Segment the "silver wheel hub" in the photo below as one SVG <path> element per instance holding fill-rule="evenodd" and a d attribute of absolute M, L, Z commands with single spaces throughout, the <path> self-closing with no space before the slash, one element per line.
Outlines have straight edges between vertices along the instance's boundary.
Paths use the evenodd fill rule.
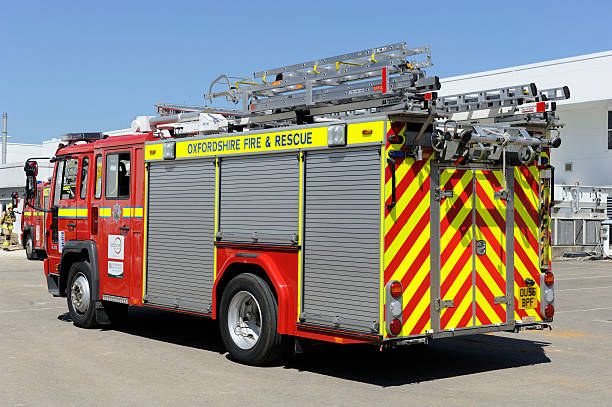
<path fill-rule="evenodd" d="M 31 237 L 26 240 L 26 252 L 29 254 L 31 254 L 33 250 L 33 245 Z"/>
<path fill-rule="evenodd" d="M 261 330 L 261 312 L 259 304 L 252 294 L 246 291 L 238 291 L 232 298 L 229 305 L 227 322 L 229 332 L 234 343 L 239 347 L 246 350 L 253 348 L 258 341 Z"/>
<path fill-rule="evenodd" d="M 78 273 L 72 284 L 71 289 L 71 301 L 74 308 L 78 313 L 83 314 L 87 312 L 89 306 L 90 300 L 90 293 L 88 281 L 86 277 L 82 273 Z"/>

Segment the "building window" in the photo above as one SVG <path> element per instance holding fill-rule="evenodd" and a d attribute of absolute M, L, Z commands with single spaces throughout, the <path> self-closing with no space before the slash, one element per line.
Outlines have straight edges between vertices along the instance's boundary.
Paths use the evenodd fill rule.
<path fill-rule="evenodd" d="M 573 171 L 573 163 L 571 162 L 566 162 L 565 165 L 565 170 L 566 172 L 570 172 Z"/>
<path fill-rule="evenodd" d="M 612 149 L 612 111 L 608 111 L 608 127 L 607 125 L 608 131 L 608 148 L 609 150 Z"/>

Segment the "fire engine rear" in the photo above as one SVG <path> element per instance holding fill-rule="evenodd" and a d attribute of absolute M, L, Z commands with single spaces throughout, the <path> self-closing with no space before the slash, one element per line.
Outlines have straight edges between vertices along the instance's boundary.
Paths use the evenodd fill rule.
<path fill-rule="evenodd" d="M 50 293 L 66 297 L 73 323 L 84 328 L 124 319 L 128 306 L 152 307 L 218 319 L 223 342 L 236 361 L 258 365 L 277 360 L 296 338 L 392 346 L 460 335 L 548 327 L 554 315 L 554 280 L 550 263 L 550 209 L 554 170 L 550 164 L 549 152 L 560 144 L 554 101 L 569 98 L 567 87 L 538 90 L 534 83 L 439 97 L 440 81 L 424 74 L 431 61 L 428 47 L 412 49 L 401 43 L 254 73 L 253 77 L 232 83 L 224 74 L 212 84 L 207 98 L 224 97 L 243 106 L 237 110 L 158 105 L 160 116 L 136 118 L 130 134 L 70 133 L 56 154 L 47 225 L 45 272 Z M 29 172 L 28 185 L 36 180 Z"/>

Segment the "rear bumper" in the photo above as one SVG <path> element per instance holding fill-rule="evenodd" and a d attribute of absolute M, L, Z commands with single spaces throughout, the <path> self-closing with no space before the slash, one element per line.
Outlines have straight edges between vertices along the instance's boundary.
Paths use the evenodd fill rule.
<path fill-rule="evenodd" d="M 408 344 L 417 341 L 427 341 L 436 339 L 449 338 L 459 336 L 473 335 L 496 332 L 513 332 L 517 333 L 522 330 L 541 330 L 546 328 L 550 328 L 551 321 L 534 322 L 525 324 L 512 321 L 512 323 L 496 325 L 463 328 L 459 329 L 434 332 L 426 334 L 406 337 L 397 337 L 385 338 L 384 342 L 396 342 L 400 345 L 402 341 Z"/>

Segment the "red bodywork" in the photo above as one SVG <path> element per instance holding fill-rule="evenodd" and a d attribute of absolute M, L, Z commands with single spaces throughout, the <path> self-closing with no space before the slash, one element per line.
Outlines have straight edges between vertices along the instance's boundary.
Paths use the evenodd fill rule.
<path fill-rule="evenodd" d="M 74 191 L 64 190 L 55 180 L 52 184 L 51 205 L 58 208 L 57 230 L 64 231 L 64 242 L 74 240 L 95 242 L 97 250 L 97 264 L 105 264 L 109 261 L 108 250 L 110 236 L 124 235 L 124 255 L 123 278 L 112 278 L 106 273 L 99 273 L 99 300 L 104 294 L 128 298 L 129 305 L 160 308 L 143 303 L 143 262 L 145 227 L 145 216 L 122 216 L 119 221 L 113 219 L 113 208 L 119 204 L 123 211 L 130 208 L 143 208 L 145 201 L 145 179 L 144 142 L 154 140 L 152 132 L 147 134 L 112 137 L 89 143 L 59 148 L 55 155 L 61 160 L 78 160 L 71 162 L 72 168 L 77 168 Z M 213 292 L 213 303 L 212 314 L 198 314 L 216 319 L 221 290 L 236 270 L 237 265 L 248 265 L 249 270 L 266 279 L 272 286 L 278 301 L 278 333 L 342 343 L 371 342 L 379 338 L 357 338 L 343 332 L 306 326 L 298 324 L 298 250 L 289 250 L 285 247 L 217 244 L 215 248 L 217 255 L 217 267 Z M 106 171 L 106 155 L 113 153 L 129 153 L 131 158 L 130 179 L 130 197 L 124 200 L 112 199 L 96 194 L 96 171 Z M 59 282 L 59 267 L 61 259 L 61 235 L 51 230 L 52 214 L 48 212 L 46 216 L 48 257 L 45 261 L 45 275 L 53 274 Z M 53 179 L 57 180 L 59 162 L 55 166 Z M 239 253 L 251 253 L 251 257 L 235 256 Z M 103 167 L 98 170 L 97 163 L 99 156 Z M 194 313 L 189 311 L 172 310 L 177 312 Z"/>

